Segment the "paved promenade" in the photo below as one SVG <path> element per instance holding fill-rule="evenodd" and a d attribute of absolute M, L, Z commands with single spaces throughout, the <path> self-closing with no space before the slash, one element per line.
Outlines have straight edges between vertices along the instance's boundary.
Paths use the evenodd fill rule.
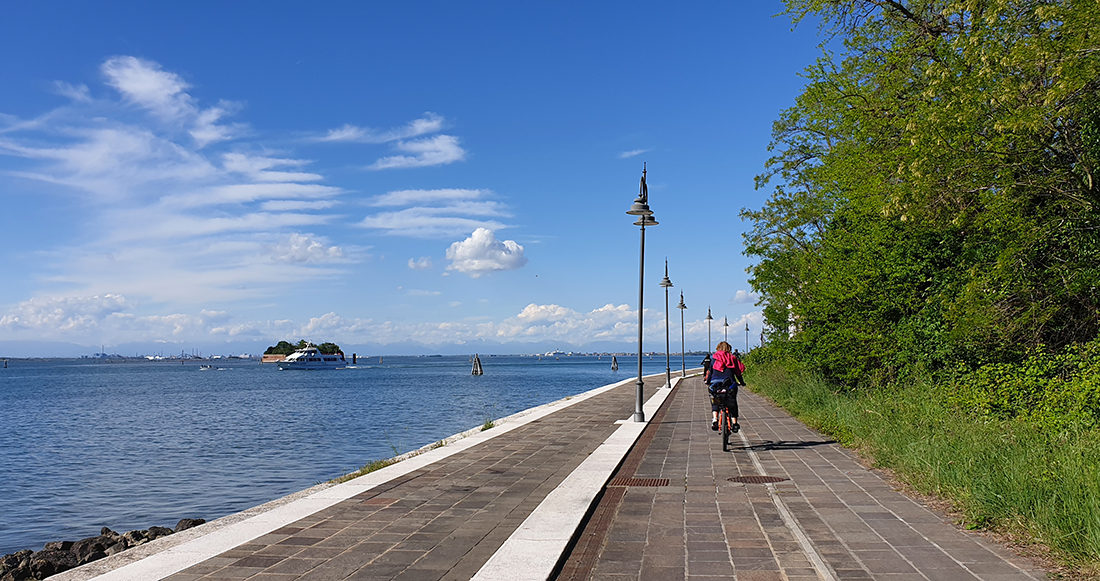
<path fill-rule="evenodd" d="M 645 379 L 647 425 L 631 421 L 636 386 L 632 379 L 505 418 L 485 432 L 477 431 L 341 485 L 320 487 L 171 536 L 54 577 L 59 580 L 110 579 L 230 580 L 443 579 L 689 579 L 788 580 L 835 579 L 1020 580 L 1046 578 L 1042 571 L 950 523 L 894 490 L 874 473 L 862 467 L 853 455 L 748 391 L 739 395 L 744 430 L 734 436 L 734 450 L 722 453 L 720 439 L 709 427 L 709 404 L 698 376 L 674 382 L 674 389 L 663 388 L 664 374 Z"/>

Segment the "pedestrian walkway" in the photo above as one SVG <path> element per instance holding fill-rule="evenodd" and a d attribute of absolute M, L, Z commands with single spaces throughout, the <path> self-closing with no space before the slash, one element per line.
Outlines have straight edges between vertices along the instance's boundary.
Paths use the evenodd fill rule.
<path fill-rule="evenodd" d="M 742 431 L 735 436 L 735 450 L 722 453 L 720 440 L 710 428 L 709 405 L 699 377 L 690 377 L 666 389 L 663 374 L 645 379 L 647 426 L 632 420 L 637 384 L 631 379 L 503 419 L 494 426 L 343 484 L 318 487 L 278 502 L 204 525 L 60 575 L 58 580 L 115 579 L 190 581 L 376 579 L 447 580 L 584 579 L 734 579 L 742 580 L 879 579 L 1043 579 L 1045 574 L 901 495 L 849 453 L 755 395 L 741 391 Z"/>
<path fill-rule="evenodd" d="M 722 453 L 720 437 L 710 429 L 710 405 L 701 380 L 694 378 L 679 387 L 624 462 L 566 560 L 558 579 L 626 580 L 634 579 L 830 580 L 1022 580 L 1047 578 L 1044 572 L 973 534 L 959 529 L 939 515 L 895 490 L 890 484 L 858 462 L 854 454 L 812 430 L 761 397 L 741 389 L 738 399 L 743 430 L 733 435 L 734 450 Z"/>

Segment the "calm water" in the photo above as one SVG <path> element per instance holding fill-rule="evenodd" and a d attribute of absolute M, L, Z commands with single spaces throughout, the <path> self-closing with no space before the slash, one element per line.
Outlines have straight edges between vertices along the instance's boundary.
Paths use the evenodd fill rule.
<path fill-rule="evenodd" d="M 620 370 L 610 371 L 610 358 L 582 357 L 482 357 L 485 376 L 471 376 L 468 357 L 385 357 L 384 362 L 360 359 L 358 369 L 288 372 L 252 361 L 221 361 L 217 370 L 200 370 L 198 362 L 144 362 L 104 363 L 86 360 L 11 361 L 0 377 L 0 555 L 23 549 L 40 549 L 48 540 L 75 540 L 97 534 L 103 525 L 120 532 L 152 526 L 173 526 L 182 517 L 213 520 L 350 472 L 372 460 L 391 457 L 506 415 L 637 375 L 637 358 L 619 357 Z M 664 357 L 645 358 L 644 373 L 664 372 Z M 634 412 L 632 398 L 623 401 L 623 418 Z"/>

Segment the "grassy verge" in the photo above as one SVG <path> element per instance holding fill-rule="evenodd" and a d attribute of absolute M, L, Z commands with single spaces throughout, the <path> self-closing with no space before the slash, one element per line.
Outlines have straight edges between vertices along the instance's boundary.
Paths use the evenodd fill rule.
<path fill-rule="evenodd" d="M 761 365 L 749 377 L 750 385 L 813 427 L 832 436 L 845 445 L 857 449 L 879 467 L 888 468 L 916 491 L 948 500 L 972 528 L 989 528 L 1032 540 L 1052 549 L 1055 557 L 1073 570 L 1074 578 L 1100 578 L 1100 434 L 1097 430 L 1053 433 L 1037 430 L 1020 420 L 993 422 L 952 409 L 943 393 L 946 387 L 922 384 L 858 394 L 837 393 L 823 382 L 803 375 L 793 375 L 777 365 Z"/>

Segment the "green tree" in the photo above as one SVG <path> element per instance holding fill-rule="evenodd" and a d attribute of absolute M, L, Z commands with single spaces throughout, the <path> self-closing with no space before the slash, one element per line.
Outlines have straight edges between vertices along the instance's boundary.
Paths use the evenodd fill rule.
<path fill-rule="evenodd" d="M 770 159 L 756 186 L 773 190 L 764 207 L 741 214 L 754 224 L 745 237 L 747 253 L 760 259 L 750 270 L 751 282 L 761 297 L 772 343 L 800 354 L 837 380 L 856 385 L 921 365 L 936 367 L 955 361 L 1009 360 L 1038 345 L 1063 346 L 1093 339 L 1100 328 L 1100 194 L 1096 181 L 1100 145 L 1100 3 L 1041 0 L 1008 1 L 788 0 L 788 12 L 797 22 L 811 14 L 819 16 L 826 31 L 844 41 L 841 56 L 827 54 L 805 71 L 807 87 L 775 124 Z"/>

